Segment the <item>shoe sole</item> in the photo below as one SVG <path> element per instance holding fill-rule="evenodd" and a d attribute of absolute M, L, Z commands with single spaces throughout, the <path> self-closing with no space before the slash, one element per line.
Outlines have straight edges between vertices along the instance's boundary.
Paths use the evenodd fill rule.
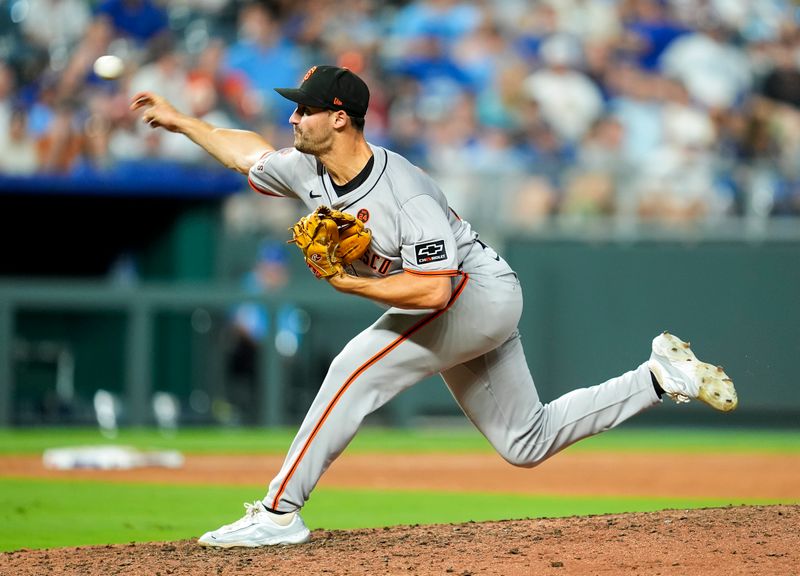
<path fill-rule="evenodd" d="M 286 545 L 292 545 L 305 543 L 310 540 L 310 532 L 300 533 L 300 534 L 278 537 L 257 543 L 252 541 L 248 542 L 211 542 L 199 540 L 197 542 L 200 546 L 212 548 L 254 548 L 267 546 Z"/>
<path fill-rule="evenodd" d="M 738 397 L 732 381 L 721 366 L 716 366 L 700 361 L 693 352 L 690 344 L 665 331 L 653 344 L 654 351 L 674 364 L 679 364 L 691 362 L 694 369 L 694 378 L 698 383 L 698 399 L 715 409 L 724 412 L 733 411 L 738 405 Z"/>

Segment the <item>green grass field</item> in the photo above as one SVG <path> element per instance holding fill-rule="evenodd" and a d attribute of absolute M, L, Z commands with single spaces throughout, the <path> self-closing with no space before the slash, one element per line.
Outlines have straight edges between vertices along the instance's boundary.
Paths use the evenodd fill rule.
<path fill-rule="evenodd" d="M 0 429 L 0 454 L 37 454 L 48 448 L 84 445 L 128 445 L 143 449 L 176 449 L 187 453 L 224 454 L 283 454 L 291 442 L 295 429 L 272 430 L 233 428 L 197 428 L 180 430 L 174 437 L 165 436 L 152 429 L 124 429 L 114 441 L 101 436 L 94 428 L 46 428 L 42 429 Z M 800 430 L 708 429 L 640 428 L 627 427 L 614 430 L 582 441 L 568 449 L 574 451 L 669 452 L 800 453 Z M 363 428 L 348 448 L 348 452 L 445 453 L 491 452 L 493 447 L 471 426 L 449 428 L 409 429 Z"/>
<path fill-rule="evenodd" d="M 206 486 L 158 485 L 0 478 L 0 550 L 168 540 L 197 537 L 203 531 L 238 518 L 242 503 L 261 497 L 266 486 Z M 418 523 L 444 523 L 512 518 L 559 516 L 713 506 L 744 503 L 776 503 L 768 500 L 739 500 L 655 498 L 535 496 L 504 494 L 318 489 L 304 509 L 304 518 L 311 527 L 336 529 Z M 186 430 L 169 439 L 149 430 L 126 430 L 114 442 L 101 438 L 95 430 L 0 430 L 0 454 L 40 454 L 45 448 L 76 445 L 121 444 L 146 449 L 168 448 L 190 453 L 282 453 L 291 441 L 291 431 L 237 430 Z M 707 452 L 800 454 L 800 431 L 688 430 L 623 429 L 604 434 L 573 446 L 570 451 L 629 452 Z M 487 442 L 470 428 L 410 430 L 363 429 L 348 451 L 357 452 L 490 452 Z"/>

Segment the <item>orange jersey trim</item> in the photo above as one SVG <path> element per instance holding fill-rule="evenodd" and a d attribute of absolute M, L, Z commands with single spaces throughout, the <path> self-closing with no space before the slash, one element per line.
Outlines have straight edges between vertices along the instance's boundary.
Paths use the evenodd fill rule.
<path fill-rule="evenodd" d="M 431 314 L 418 322 L 363 364 L 351 374 L 330 402 L 300 452 L 279 489 L 271 504 L 272 509 L 277 510 L 278 503 L 292 477 L 317 434 L 335 406 L 352 383 L 371 366 L 383 358 L 413 334 L 449 310 L 463 291 L 469 278 L 468 274 L 464 274 L 463 278 L 452 295 L 446 307 Z"/>
<path fill-rule="evenodd" d="M 264 195 L 282 198 L 286 196 L 281 195 L 260 187 L 248 176 L 248 183 L 251 188 L 258 193 Z"/>
<path fill-rule="evenodd" d="M 403 268 L 403 271 L 410 274 L 422 276 L 450 276 L 448 277 L 458 276 L 462 274 L 460 270 L 446 270 L 424 271 L 420 271 L 408 269 Z"/>

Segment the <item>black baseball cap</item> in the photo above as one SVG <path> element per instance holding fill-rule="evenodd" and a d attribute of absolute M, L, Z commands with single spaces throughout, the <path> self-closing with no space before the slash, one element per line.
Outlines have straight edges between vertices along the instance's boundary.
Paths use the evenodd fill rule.
<path fill-rule="evenodd" d="M 365 82 L 358 76 L 348 69 L 334 66 L 320 65 L 311 68 L 307 71 L 299 88 L 274 88 L 280 95 L 294 102 L 302 105 L 333 110 L 344 110 L 350 116 L 357 118 L 365 117 L 369 101 L 369 90 Z"/>

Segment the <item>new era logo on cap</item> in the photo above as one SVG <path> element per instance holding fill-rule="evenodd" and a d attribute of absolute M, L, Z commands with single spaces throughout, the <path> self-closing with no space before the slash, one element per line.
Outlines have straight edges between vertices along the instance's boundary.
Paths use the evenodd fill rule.
<path fill-rule="evenodd" d="M 308 106 L 334 110 L 344 110 L 348 115 L 358 118 L 363 118 L 366 114 L 369 101 L 369 89 L 361 78 L 348 69 L 334 66 L 319 65 L 311 68 L 307 71 L 299 88 L 275 88 L 277 92 L 286 98 L 296 103 Z"/>

